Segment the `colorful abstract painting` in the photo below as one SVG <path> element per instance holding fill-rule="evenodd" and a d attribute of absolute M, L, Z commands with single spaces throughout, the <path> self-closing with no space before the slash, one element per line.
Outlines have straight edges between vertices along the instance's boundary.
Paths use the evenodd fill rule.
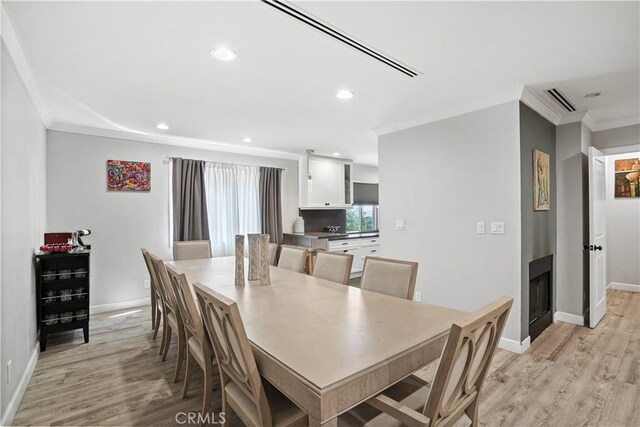
<path fill-rule="evenodd" d="M 640 197 L 640 158 L 631 158 L 625 159 L 615 160 L 615 185 L 614 194 L 615 198 L 636 198 Z"/>
<path fill-rule="evenodd" d="M 116 160 L 107 160 L 107 191 L 141 192 L 150 191 L 151 179 L 151 164 L 147 162 L 139 162 Z"/>

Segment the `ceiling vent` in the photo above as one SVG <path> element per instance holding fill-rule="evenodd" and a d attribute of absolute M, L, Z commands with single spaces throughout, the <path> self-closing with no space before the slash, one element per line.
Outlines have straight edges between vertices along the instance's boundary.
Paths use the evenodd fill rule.
<path fill-rule="evenodd" d="M 559 89 L 553 88 L 546 91 L 552 99 L 558 103 L 565 111 L 570 113 L 577 111 L 576 107 L 571 103 L 565 95 L 561 93 Z"/>
<path fill-rule="evenodd" d="M 278 0 L 261 0 L 266 4 L 289 16 L 294 18 L 311 27 L 339 41 L 400 72 L 410 77 L 415 77 L 419 75 L 419 72 L 365 45 L 342 32 L 338 29 L 320 21 L 318 18 L 312 16 L 298 8 L 294 7 L 288 3 Z"/>

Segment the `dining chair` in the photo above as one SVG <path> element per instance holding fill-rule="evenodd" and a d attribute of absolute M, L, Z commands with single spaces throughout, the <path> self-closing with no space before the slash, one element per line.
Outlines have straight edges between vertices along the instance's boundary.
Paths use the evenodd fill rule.
<path fill-rule="evenodd" d="M 478 426 L 478 407 L 480 393 L 511 308 L 514 298 L 502 297 L 472 313 L 462 321 L 452 325 L 435 376 L 431 385 L 413 374 L 345 414 L 339 420 L 339 425 L 347 426 L 354 425 L 389 426 L 402 425 L 427 427 L 450 426 L 466 413 L 474 426 Z"/>
<path fill-rule="evenodd" d="M 185 275 L 178 272 L 172 268 L 168 267 L 168 274 L 177 299 L 179 309 L 182 315 L 187 345 L 187 364 L 182 397 L 187 398 L 192 374 L 195 362 L 204 372 L 204 391 L 202 407 L 202 414 L 208 413 L 210 408 L 213 389 L 214 375 L 214 366 L 216 361 L 211 344 L 204 328 L 203 319 L 197 306 L 192 289 Z"/>
<path fill-rule="evenodd" d="M 361 289 L 380 293 L 410 300 L 413 298 L 415 287 L 417 273 L 418 263 L 377 257 L 365 257 L 363 271 L 361 281 Z"/>
<path fill-rule="evenodd" d="M 162 316 L 161 312 L 162 308 L 161 299 L 158 294 L 158 280 L 151 260 L 149 251 L 145 248 L 141 248 L 143 256 L 150 278 L 150 287 L 151 315 L 152 321 L 153 339 L 156 339 L 159 329 Z"/>
<path fill-rule="evenodd" d="M 262 381 L 240 314 L 237 304 L 233 301 L 200 283 L 195 283 L 194 287 L 200 309 L 203 315 L 206 330 L 215 350 L 222 386 L 222 410 L 227 421 L 234 411 L 246 426 L 309 426 L 307 414 L 267 381 Z"/>
<path fill-rule="evenodd" d="M 275 266 L 276 264 L 276 259 L 277 255 L 278 245 L 277 243 L 269 243 L 269 264 Z"/>
<path fill-rule="evenodd" d="M 175 261 L 211 258 L 212 256 L 211 245 L 210 240 L 195 240 L 191 241 L 173 241 L 173 256 Z"/>
<path fill-rule="evenodd" d="M 281 245 L 280 258 L 279 256 L 278 267 L 298 272 L 304 272 L 305 264 L 309 249 L 301 247 L 289 245 Z"/>
<path fill-rule="evenodd" d="M 335 282 L 347 285 L 349 280 L 353 261 L 353 255 L 339 252 L 332 252 L 318 251 L 313 269 L 313 276 Z"/>
<path fill-rule="evenodd" d="M 164 261 L 158 257 L 152 254 L 150 257 L 157 279 L 158 286 L 161 290 L 163 310 L 163 342 L 160 351 L 163 361 L 166 359 L 174 333 L 178 338 L 177 349 L 176 365 L 173 382 L 178 382 L 185 356 L 186 342 L 184 330 L 183 317 L 178 309 L 175 294 L 171 286 Z"/>

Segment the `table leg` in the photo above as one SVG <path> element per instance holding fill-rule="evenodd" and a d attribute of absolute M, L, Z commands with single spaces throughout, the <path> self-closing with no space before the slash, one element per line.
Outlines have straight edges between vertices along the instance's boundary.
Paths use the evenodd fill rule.
<path fill-rule="evenodd" d="M 323 423 L 310 416 L 309 417 L 309 423 L 310 427 L 321 427 L 319 426 L 326 427 L 337 427 L 338 423 L 338 418 L 336 417 Z"/>

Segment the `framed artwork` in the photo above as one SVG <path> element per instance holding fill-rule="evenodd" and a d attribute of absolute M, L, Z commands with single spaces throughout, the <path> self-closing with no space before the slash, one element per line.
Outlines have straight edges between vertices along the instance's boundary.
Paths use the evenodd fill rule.
<path fill-rule="evenodd" d="M 631 158 L 625 159 L 615 160 L 614 175 L 615 173 L 614 196 L 616 198 L 640 198 L 640 158 Z"/>
<path fill-rule="evenodd" d="M 151 164 L 147 162 L 139 162 L 116 160 L 107 160 L 107 191 L 113 191 L 136 192 L 146 192 L 150 191 L 151 179 Z"/>
<path fill-rule="evenodd" d="M 548 154 L 538 150 L 533 150 L 533 173 L 534 205 L 534 211 L 548 211 L 550 208 L 550 202 L 551 196 L 550 191 L 550 163 Z"/>

